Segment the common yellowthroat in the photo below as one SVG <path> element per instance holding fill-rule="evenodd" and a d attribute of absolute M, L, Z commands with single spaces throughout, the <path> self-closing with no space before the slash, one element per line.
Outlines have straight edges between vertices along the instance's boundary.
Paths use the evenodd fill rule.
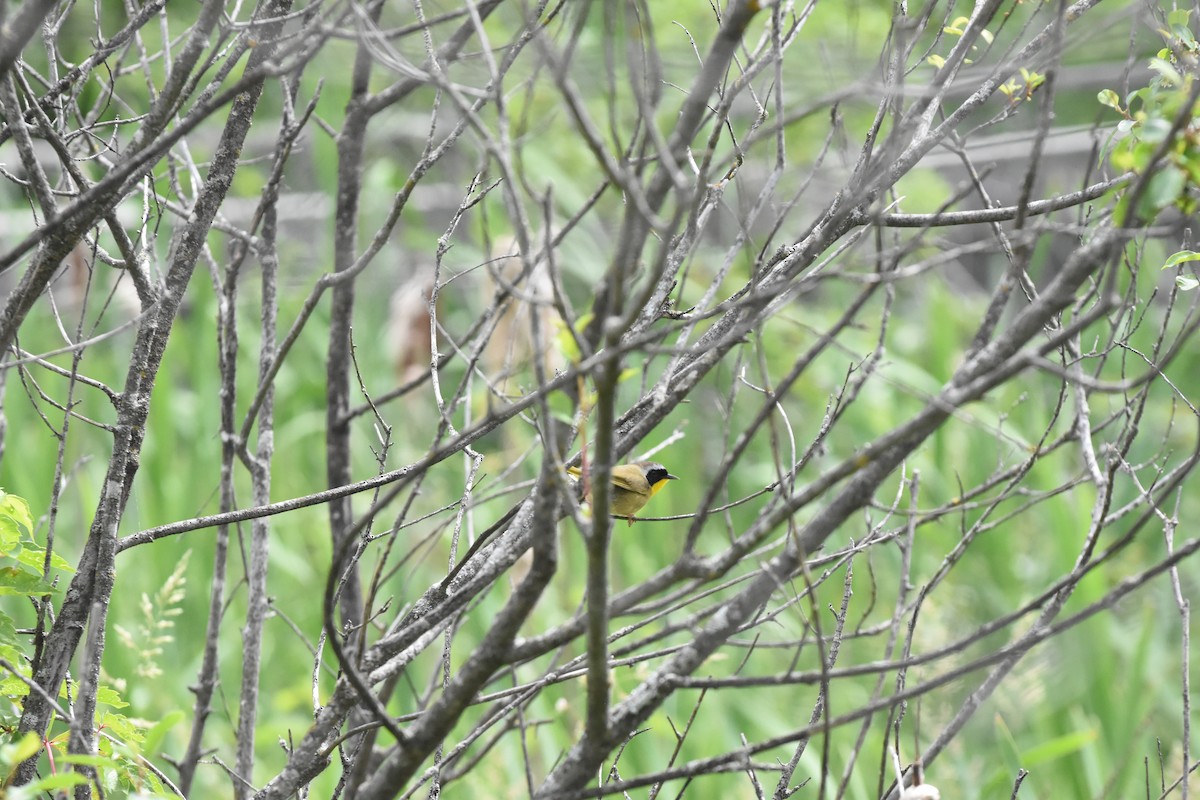
<path fill-rule="evenodd" d="M 610 513 L 614 516 L 625 518 L 631 527 L 634 517 L 646 504 L 670 480 L 679 479 L 673 475 L 660 463 L 647 461 L 615 465 L 610 472 L 613 489 L 610 505 Z M 578 467 L 569 467 L 568 472 L 577 478 L 583 474 Z M 585 498 L 590 502 L 590 488 Z"/>

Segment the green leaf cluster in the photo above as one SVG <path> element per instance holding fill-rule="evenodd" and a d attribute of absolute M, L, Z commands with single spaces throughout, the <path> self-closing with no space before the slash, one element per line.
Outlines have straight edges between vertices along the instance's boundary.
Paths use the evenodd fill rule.
<path fill-rule="evenodd" d="M 48 560 L 46 551 L 37 544 L 32 535 L 33 522 L 28 503 L 21 497 L 0 490 L 0 595 L 41 596 L 53 593 L 54 587 L 43 574 L 46 566 L 69 573 L 73 571 L 68 562 L 57 554 L 51 553 Z"/>
<path fill-rule="evenodd" d="M 1195 213 L 1198 207 L 1194 189 L 1200 184 L 1200 120 L 1192 96 L 1197 65 L 1200 61 L 1200 45 L 1189 26 L 1190 11 L 1179 9 L 1167 14 L 1167 27 L 1159 31 L 1166 43 L 1148 63 L 1155 75 L 1149 84 L 1130 93 L 1123 99 L 1112 89 L 1101 90 L 1097 97 L 1099 103 L 1120 113 L 1124 118 L 1117 126 L 1109 151 L 1109 162 L 1119 171 L 1151 176 L 1134 209 L 1127 209 L 1128 194 L 1117 209 L 1119 223 L 1129 224 L 1152 219 L 1161 210 L 1173 206 L 1185 214 Z M 1176 121 L 1183 115 L 1185 123 L 1175 134 Z"/>
<path fill-rule="evenodd" d="M 154 724 L 118 713 L 128 705 L 117 690 L 109 686 L 100 686 L 96 699 L 104 708 L 96 718 L 100 735 L 94 755 L 68 755 L 65 750 L 69 731 L 64 726 L 52 727 L 43 739 L 33 732 L 16 735 L 21 708 L 29 691 L 31 655 L 26 650 L 30 637 L 20 637 L 14 619 L 0 611 L 0 731 L 6 732 L 0 739 L 0 796 L 8 800 L 39 797 L 89 783 L 102 787 L 106 796 L 153 797 L 174 796 L 143 756 L 160 752 L 166 730 L 182 721 L 184 712 L 176 711 Z M 46 551 L 34 538 L 33 518 L 28 502 L 22 497 L 0 490 L 0 596 L 40 597 L 55 594 L 57 586 L 42 573 L 47 564 L 51 570 L 74 571 L 61 556 Z M 41 751 L 44 742 L 47 763 L 36 780 L 18 787 L 9 785 L 18 766 Z M 67 705 L 76 692 L 64 685 L 59 692 L 59 704 Z M 68 768 L 68 764 L 89 768 L 83 772 Z"/>

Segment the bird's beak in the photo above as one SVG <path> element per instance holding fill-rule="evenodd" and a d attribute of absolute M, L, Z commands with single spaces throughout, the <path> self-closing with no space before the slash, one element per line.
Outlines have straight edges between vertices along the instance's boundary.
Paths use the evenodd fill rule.
<path fill-rule="evenodd" d="M 666 479 L 671 480 L 679 479 L 678 476 L 675 476 L 669 473 L 668 473 L 666 477 Z"/>

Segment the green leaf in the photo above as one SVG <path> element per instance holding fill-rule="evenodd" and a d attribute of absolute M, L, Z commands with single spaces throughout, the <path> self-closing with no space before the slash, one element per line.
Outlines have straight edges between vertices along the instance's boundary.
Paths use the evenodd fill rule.
<path fill-rule="evenodd" d="M 1066 734 L 1055 738 L 1029 749 L 1025 750 L 1021 753 L 1021 762 L 1027 766 L 1032 766 L 1066 756 L 1079 751 L 1098 738 L 1096 729 L 1087 729 Z"/>
<path fill-rule="evenodd" d="M 22 698 L 28 695 L 29 691 L 29 685 L 15 677 L 9 677 L 7 678 L 0 678 L 0 697 L 16 699 Z M 3 763 L 2 757 L 0 757 L 0 763 Z"/>
<path fill-rule="evenodd" d="M 102 755 L 86 754 L 62 754 L 58 758 L 59 763 L 70 764 L 77 764 L 90 766 L 98 768 L 115 768 L 118 766 L 114 759 Z"/>
<path fill-rule="evenodd" d="M 1119 98 L 1116 92 L 1110 89 L 1105 89 L 1098 92 L 1097 99 L 1100 104 L 1114 109 L 1118 111 L 1122 111 Z"/>
<path fill-rule="evenodd" d="M 934 54 L 926 58 L 927 63 L 939 69 L 945 65 L 945 59 L 938 55 Z"/>
<path fill-rule="evenodd" d="M 1156 117 L 1145 120 L 1141 127 L 1141 138 L 1144 143 L 1151 143 L 1156 144 L 1165 140 L 1170 133 L 1171 129 L 1171 125 L 1170 121 Z M 1146 156 L 1149 157 L 1153 152 L 1153 148 L 1147 148 Z"/>
<path fill-rule="evenodd" d="M 1166 269 L 1177 266 L 1182 263 L 1200 260 L 1200 253 L 1189 250 L 1181 250 L 1171 255 L 1166 261 L 1161 269 Z"/>
<path fill-rule="evenodd" d="M 102 685 L 98 689 L 96 695 L 96 701 L 114 708 L 124 708 L 128 706 L 128 703 L 124 701 L 116 690 L 109 686 Z"/>
<path fill-rule="evenodd" d="M 24 596 L 40 596 L 53 593 L 53 586 L 41 578 L 40 574 L 34 574 L 17 567 L 0 568 L 0 596 L 19 595 Z"/>
<path fill-rule="evenodd" d="M 1121 147 L 1113 151 L 1110 159 L 1114 168 L 1121 172 L 1127 172 L 1133 169 L 1135 163 L 1135 159 L 1131 151 L 1126 147 Z"/>
<path fill-rule="evenodd" d="M 41 575 L 45 560 L 45 549 L 27 544 L 16 551 L 16 561 L 26 567 L 32 572 Z M 50 558 L 50 568 L 63 571 L 69 574 L 74 574 L 74 567 L 55 552 Z"/>
<path fill-rule="evenodd" d="M 31 513 L 27 501 L 19 496 L 4 492 L 0 500 L 0 516 L 11 519 L 14 523 L 22 528 L 27 535 L 32 536 L 33 523 Z"/>
<path fill-rule="evenodd" d="M 72 771 L 64 771 L 41 778 L 28 785 L 34 787 L 36 792 L 47 792 L 57 789 L 65 789 L 88 783 L 88 779 L 79 773 Z"/>
<path fill-rule="evenodd" d="M 114 736 L 129 746 L 140 748 L 144 735 L 142 728 L 133 720 L 123 715 L 110 712 L 103 712 L 98 718 L 101 727 L 107 730 Z"/>
<path fill-rule="evenodd" d="M 23 547 L 17 555 L 16 561 L 28 568 L 32 572 L 40 574 L 42 570 L 44 562 L 44 552 L 36 548 L 28 547 Z"/>
<path fill-rule="evenodd" d="M 52 569 L 61 571 L 70 574 L 76 573 L 73 565 L 57 553 L 51 553 L 50 564 Z"/>
<path fill-rule="evenodd" d="M 22 762 L 36 754 L 40 748 L 40 739 L 34 732 L 28 732 L 18 740 L 0 745 L 0 765 L 13 766 Z"/>
<path fill-rule="evenodd" d="M 4 493 L 0 499 L 0 552 L 10 556 L 19 547 L 22 540 L 31 541 L 34 527 L 34 520 L 29 512 L 29 504 L 15 494 Z"/>
<path fill-rule="evenodd" d="M 1177 285 L 1181 291 L 1190 291 L 1196 289 L 1200 284 L 1200 280 L 1198 280 L 1194 277 L 1189 275 L 1178 275 L 1175 280 Z"/>
<path fill-rule="evenodd" d="M 20 547 L 20 533 L 8 518 L 0 516 L 0 557 L 11 557 Z"/>
<path fill-rule="evenodd" d="M 1149 219 L 1158 211 L 1174 203 L 1184 189 L 1186 183 L 1184 175 L 1177 169 L 1172 166 L 1167 166 L 1150 176 L 1142 202 L 1142 208 L 1138 210 L 1143 213 L 1145 219 Z"/>
<path fill-rule="evenodd" d="M 182 710 L 175 710 L 170 712 L 146 732 L 142 748 L 144 754 L 155 755 L 159 753 L 164 738 L 169 730 L 183 721 L 186 715 Z"/>
<path fill-rule="evenodd" d="M 7 644 L 17 644 L 17 637 L 15 624 L 12 618 L 0 611 L 0 645 Z"/>
<path fill-rule="evenodd" d="M 1173 65 L 1163 58 L 1152 58 L 1149 64 L 1150 68 L 1159 74 L 1164 81 L 1173 86 L 1178 86 L 1184 84 L 1184 78 Z"/>

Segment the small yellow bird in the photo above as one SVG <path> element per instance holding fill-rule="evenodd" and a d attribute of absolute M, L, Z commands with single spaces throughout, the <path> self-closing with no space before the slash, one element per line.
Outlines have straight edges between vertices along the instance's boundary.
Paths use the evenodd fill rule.
<path fill-rule="evenodd" d="M 613 466 L 611 473 L 613 492 L 610 504 L 610 513 L 614 516 L 625 518 L 631 527 L 636 514 L 670 480 L 679 479 L 673 475 L 660 463 L 648 461 L 640 461 L 631 463 Z M 582 473 L 578 467 L 569 467 L 568 471 L 572 476 L 581 477 Z M 590 488 L 584 499 L 590 501 Z"/>

